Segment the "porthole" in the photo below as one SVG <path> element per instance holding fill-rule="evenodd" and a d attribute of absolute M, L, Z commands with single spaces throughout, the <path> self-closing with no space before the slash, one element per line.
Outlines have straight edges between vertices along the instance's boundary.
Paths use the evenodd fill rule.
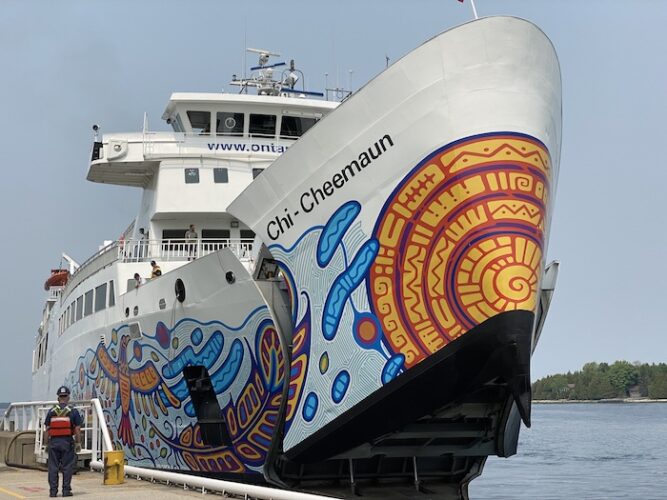
<path fill-rule="evenodd" d="M 186 292 L 185 287 L 183 281 L 179 278 L 178 278 L 175 283 L 175 294 L 178 301 L 182 303 L 184 302 L 186 296 Z"/>
<path fill-rule="evenodd" d="M 233 272 L 232 271 L 228 271 L 226 274 L 226 279 L 229 284 L 233 284 L 235 281 L 235 276 Z"/>
<path fill-rule="evenodd" d="M 125 317 L 129 317 L 130 311 L 129 307 L 126 307 L 125 310 Z"/>
<path fill-rule="evenodd" d="M 161 298 L 159 301 L 159 308 L 160 310 L 164 310 L 166 307 L 166 302 L 164 298 Z"/>
<path fill-rule="evenodd" d="M 138 306 L 135 306 L 133 310 L 133 315 L 136 316 L 138 315 L 139 311 L 139 310 Z"/>

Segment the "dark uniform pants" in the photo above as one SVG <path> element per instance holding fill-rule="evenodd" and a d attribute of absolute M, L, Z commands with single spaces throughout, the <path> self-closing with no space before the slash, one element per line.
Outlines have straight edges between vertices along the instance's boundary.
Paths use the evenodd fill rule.
<path fill-rule="evenodd" d="M 63 480 L 62 489 L 63 493 L 71 492 L 71 482 L 76 456 L 73 439 L 70 437 L 54 437 L 49 440 L 48 467 L 48 478 L 51 494 L 56 494 L 58 491 L 58 474 L 60 468 L 63 474 Z"/>

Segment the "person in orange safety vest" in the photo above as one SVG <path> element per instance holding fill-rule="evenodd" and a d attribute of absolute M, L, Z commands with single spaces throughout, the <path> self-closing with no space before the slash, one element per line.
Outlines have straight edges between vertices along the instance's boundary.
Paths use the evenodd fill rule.
<path fill-rule="evenodd" d="M 44 422 L 46 427 L 46 435 L 48 451 L 48 478 L 50 489 L 50 497 L 56 497 L 58 492 L 58 472 L 61 468 L 63 475 L 62 492 L 63 497 L 72 496 L 71 485 L 71 480 L 76 459 L 76 452 L 80 450 L 80 428 L 82 424 L 82 417 L 76 409 L 69 405 L 70 391 L 68 387 L 62 386 L 57 390 L 58 403 L 48 412 Z"/>

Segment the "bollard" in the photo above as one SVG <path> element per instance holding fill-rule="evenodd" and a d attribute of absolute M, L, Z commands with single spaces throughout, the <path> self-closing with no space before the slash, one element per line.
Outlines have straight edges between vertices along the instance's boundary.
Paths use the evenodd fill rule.
<path fill-rule="evenodd" d="M 115 451 L 108 451 L 104 453 L 104 474 L 103 485 L 116 485 L 124 483 L 124 452 L 120 449 Z"/>

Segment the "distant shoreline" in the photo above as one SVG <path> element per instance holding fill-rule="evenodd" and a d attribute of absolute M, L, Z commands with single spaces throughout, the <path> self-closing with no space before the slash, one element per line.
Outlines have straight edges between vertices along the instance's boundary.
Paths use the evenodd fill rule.
<path fill-rule="evenodd" d="M 569 400 L 565 399 L 557 400 L 533 400 L 532 403 L 539 404 L 572 404 L 591 403 L 614 404 L 619 404 L 638 403 L 642 404 L 649 403 L 667 403 L 667 399 L 632 398 L 609 398 L 611 399 L 591 400 Z"/>

